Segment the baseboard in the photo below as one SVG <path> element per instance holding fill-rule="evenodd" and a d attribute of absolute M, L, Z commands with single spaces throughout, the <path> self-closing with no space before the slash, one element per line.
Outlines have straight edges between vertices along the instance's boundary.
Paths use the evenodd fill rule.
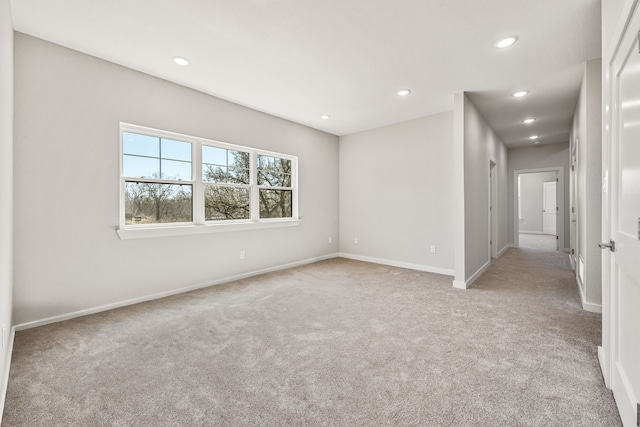
<path fill-rule="evenodd" d="M 15 327 L 12 327 L 10 333 L 8 344 L 6 351 L 7 353 L 3 378 L 0 378 L 0 426 L 2 423 L 2 421 L 8 386 L 12 354 L 15 332 L 16 331 Z"/>
<path fill-rule="evenodd" d="M 457 289 L 467 290 L 467 286 L 466 282 L 453 280 L 453 287 Z"/>
<path fill-rule="evenodd" d="M 509 248 L 514 247 L 516 247 L 512 244 L 507 244 L 498 252 L 497 257 L 498 258 L 500 258 Z"/>
<path fill-rule="evenodd" d="M 313 258 L 241 274 L 227 277 L 204 283 L 189 286 L 169 291 L 162 292 L 145 296 L 73 312 L 54 316 L 43 319 L 20 324 L 15 326 L 15 330 L 19 331 L 46 325 L 101 312 L 135 304 L 150 301 L 195 290 L 230 282 L 280 270 L 296 267 L 338 257 L 338 252 L 327 255 Z"/>
<path fill-rule="evenodd" d="M 578 287 L 580 298 L 581 304 L 584 308 L 585 298 L 585 297 L 582 284 L 579 275 L 576 275 L 576 282 Z"/>
<path fill-rule="evenodd" d="M 579 277 L 577 275 L 576 280 L 577 286 L 578 286 L 581 303 L 583 310 L 590 312 L 602 314 L 602 304 L 598 304 L 587 302 L 586 299 L 581 282 Z"/>
<path fill-rule="evenodd" d="M 459 281 L 455 280 L 453 282 L 453 287 L 457 289 L 467 289 L 488 269 L 492 262 L 489 260 L 468 279 L 464 282 Z"/>
<path fill-rule="evenodd" d="M 583 309 L 586 311 L 594 313 L 602 314 L 602 305 L 600 304 L 596 304 L 585 302 L 583 302 L 582 305 Z"/>
<path fill-rule="evenodd" d="M 489 260 L 469 278 L 466 282 L 467 288 L 468 288 L 490 267 L 491 261 Z"/>
<path fill-rule="evenodd" d="M 607 356 L 602 346 L 598 346 L 598 359 L 605 386 L 610 389 L 609 367 L 607 361 Z"/>
<path fill-rule="evenodd" d="M 522 230 L 521 232 L 520 230 L 518 234 L 525 234 L 542 235 L 548 235 L 548 234 L 541 231 L 534 231 Z"/>
<path fill-rule="evenodd" d="M 611 387 L 614 391 L 614 396 L 619 413 L 624 426 L 631 426 L 636 425 L 637 417 L 637 398 L 634 393 L 629 380 L 622 366 L 618 363 L 616 363 L 612 375 L 612 384 L 621 385 L 621 387 Z"/>
<path fill-rule="evenodd" d="M 450 269 L 446 269 L 435 267 L 418 264 L 408 263 L 400 261 L 390 260 L 371 257 L 347 253 L 339 252 L 338 257 L 378 264 L 391 266 L 439 274 L 450 276 L 454 276 L 454 271 Z"/>

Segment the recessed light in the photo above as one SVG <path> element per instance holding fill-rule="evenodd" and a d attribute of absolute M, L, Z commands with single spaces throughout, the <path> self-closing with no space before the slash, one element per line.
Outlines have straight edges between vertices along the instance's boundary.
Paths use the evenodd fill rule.
<path fill-rule="evenodd" d="M 173 56 L 173 62 L 178 65 L 182 66 L 186 66 L 189 65 L 189 61 L 186 59 L 182 57 L 175 56 L 174 58 Z"/>
<path fill-rule="evenodd" d="M 323 115 L 319 117 L 323 120 L 327 120 L 331 118 L 331 116 L 327 115 Z"/>
<path fill-rule="evenodd" d="M 534 140 L 539 138 L 539 136 L 535 135 L 531 135 L 533 136 L 529 136 L 530 141 L 531 140 Z"/>
<path fill-rule="evenodd" d="M 534 118 L 527 118 L 522 121 L 523 123 L 528 124 L 532 123 L 537 120 Z"/>
<path fill-rule="evenodd" d="M 404 89 L 397 92 L 397 95 L 402 96 L 406 96 L 410 94 L 410 90 L 406 89 Z"/>
<path fill-rule="evenodd" d="M 538 140 L 534 142 L 534 145 L 539 145 L 541 142 Z"/>
<path fill-rule="evenodd" d="M 515 36 L 510 36 L 499 40 L 495 43 L 494 44 L 495 47 L 500 49 L 508 47 L 512 45 L 516 42 L 518 38 Z"/>
<path fill-rule="evenodd" d="M 522 97 L 528 94 L 530 92 L 526 91 L 520 91 L 512 94 L 512 96 L 517 98 Z"/>

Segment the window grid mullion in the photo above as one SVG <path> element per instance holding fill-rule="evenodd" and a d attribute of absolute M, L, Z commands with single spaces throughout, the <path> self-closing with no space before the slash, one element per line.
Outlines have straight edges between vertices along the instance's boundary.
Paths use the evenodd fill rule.
<path fill-rule="evenodd" d="M 257 160 L 258 156 L 255 151 L 250 151 L 250 183 L 251 187 L 250 192 L 250 219 L 253 221 L 259 221 L 259 196 L 258 183 Z"/>
<path fill-rule="evenodd" d="M 205 224 L 204 199 L 203 170 L 202 169 L 202 143 L 193 141 L 192 144 L 192 157 L 194 161 L 192 169 L 194 176 L 195 186 L 194 190 L 193 209 L 194 209 L 193 218 L 195 224 Z"/>
<path fill-rule="evenodd" d="M 146 178 L 132 177 L 124 176 L 122 180 L 127 182 L 144 183 L 152 183 L 163 184 L 186 185 L 194 185 L 196 180 L 178 180 L 164 179 Z"/>

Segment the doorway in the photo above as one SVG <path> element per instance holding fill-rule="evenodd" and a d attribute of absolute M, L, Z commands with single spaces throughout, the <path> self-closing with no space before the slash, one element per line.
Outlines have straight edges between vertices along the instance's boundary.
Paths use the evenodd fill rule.
<path fill-rule="evenodd" d="M 488 214 L 489 222 L 489 249 L 489 259 L 498 257 L 497 232 L 497 228 L 496 221 L 497 215 L 495 215 L 497 202 L 497 174 L 495 170 L 496 162 L 490 159 L 489 168 L 489 216 Z"/>
<path fill-rule="evenodd" d="M 544 169 L 514 170 L 514 246 L 543 250 L 556 251 L 564 248 L 564 183 L 562 166 Z"/>

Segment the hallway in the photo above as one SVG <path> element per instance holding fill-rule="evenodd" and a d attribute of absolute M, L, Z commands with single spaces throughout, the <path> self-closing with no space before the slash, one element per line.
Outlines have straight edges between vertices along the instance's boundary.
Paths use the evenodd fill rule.
<path fill-rule="evenodd" d="M 508 319 L 508 323 L 501 325 L 503 334 L 497 344 L 509 347 L 508 366 L 513 367 L 512 362 L 526 366 L 529 377 L 525 383 L 530 396 L 536 396 L 537 406 L 542 399 L 549 402 L 548 412 L 553 412 L 561 408 L 575 414 L 564 418 L 574 420 L 566 425 L 620 427 L 621 423 L 611 391 L 605 387 L 597 357 L 597 347 L 601 342 L 601 314 L 587 312 L 582 309 L 574 272 L 571 268 L 568 254 L 554 250 L 552 236 L 521 234 L 521 248 L 510 248 L 501 258 L 492 260 L 492 265 L 471 288 L 482 292 L 484 300 L 489 292 L 503 303 L 496 307 L 501 323 Z M 539 425 L 561 425 L 552 423 L 543 423 Z"/>

